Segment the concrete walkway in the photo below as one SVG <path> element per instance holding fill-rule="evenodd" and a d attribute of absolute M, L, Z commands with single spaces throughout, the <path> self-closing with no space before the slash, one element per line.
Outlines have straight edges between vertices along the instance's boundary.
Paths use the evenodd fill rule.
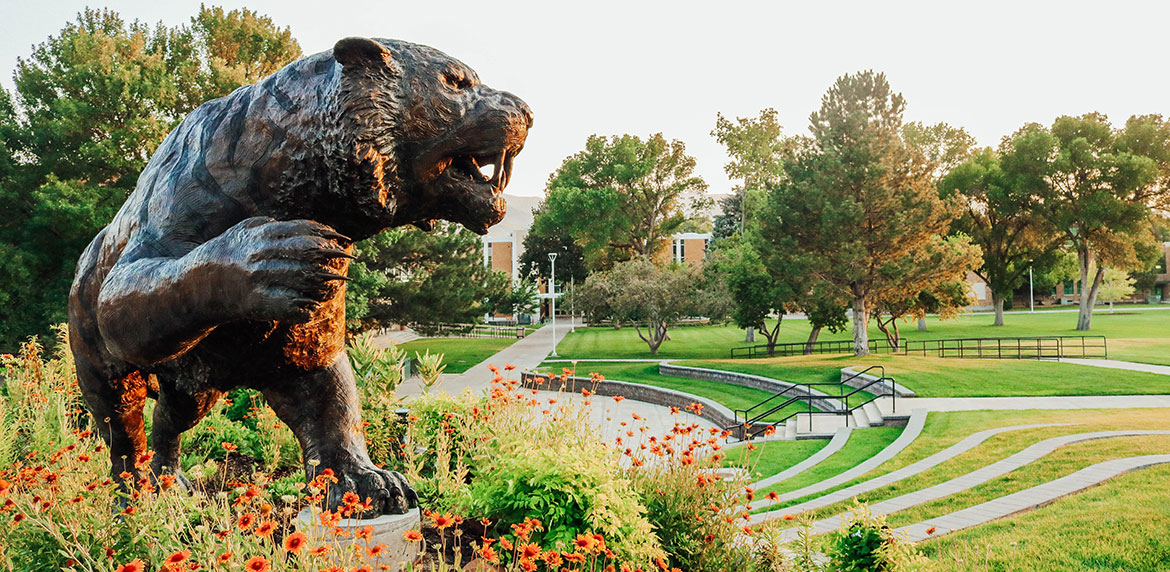
<path fill-rule="evenodd" d="M 551 353 L 553 341 L 552 324 L 544 326 L 500 351 L 461 374 L 444 377 L 438 389 L 452 395 L 468 390 L 478 394 L 487 390 L 494 375 L 488 367 L 493 365 L 503 371 L 506 364 L 516 366 L 513 377 L 519 379 L 519 372 L 536 368 Z M 421 394 L 421 387 L 417 378 L 405 382 L 399 387 L 398 395 L 408 397 Z M 570 318 L 557 318 L 556 335 L 558 343 L 571 329 Z M 578 321 L 577 326 L 583 326 L 582 322 Z"/>
<path fill-rule="evenodd" d="M 942 483 L 870 505 L 869 509 L 872 515 L 877 516 L 890 514 L 965 491 L 1040 459 L 1062 446 L 1091 440 L 1122 437 L 1158 435 L 1170 435 L 1170 430 L 1131 430 L 1092 432 L 1068 435 L 1047 439 L 1028 447 L 1014 455 Z M 847 512 L 839 515 L 816 521 L 812 525 L 812 534 L 823 534 L 839 529 L 852 515 Z M 796 541 L 799 530 L 786 528 L 781 534 L 782 542 Z M 777 518 L 776 514 L 769 518 Z"/>
<path fill-rule="evenodd" d="M 1033 424 L 995 428 L 973 433 L 954 445 L 908 466 L 806 502 L 773 512 L 758 515 L 753 519 L 753 523 L 778 518 L 780 513 L 797 514 L 825 507 L 895 483 L 923 472 L 974 448 L 993 436 L 1006 432 L 1018 430 L 1065 425 L 1070 424 Z"/>
<path fill-rule="evenodd" d="M 1160 374 L 1166 375 L 1170 375 L 1170 366 L 1149 364 L 1136 362 L 1102 359 L 1092 359 L 1062 358 L 1061 361 L 1067 363 L 1115 369 L 1119 369 Z"/>
<path fill-rule="evenodd" d="M 1073 494 L 1128 472 L 1170 462 L 1170 455 L 1149 455 L 1110 460 L 1093 465 L 1061 478 L 946 515 L 896 529 L 895 534 L 912 542 L 918 542 L 979 525 L 1004 517 L 1044 506 L 1062 497 Z"/>
<path fill-rule="evenodd" d="M 965 398 L 897 398 L 897 412 L 918 409 L 933 411 L 1011 410 L 1048 409 L 1104 409 L 1127 408 L 1170 408 L 1170 395 L 1135 395 L 1131 396 L 1060 396 L 1038 397 L 987 397 Z M 889 398 L 880 398 L 877 402 L 883 414 L 890 416 L 893 412 Z"/>

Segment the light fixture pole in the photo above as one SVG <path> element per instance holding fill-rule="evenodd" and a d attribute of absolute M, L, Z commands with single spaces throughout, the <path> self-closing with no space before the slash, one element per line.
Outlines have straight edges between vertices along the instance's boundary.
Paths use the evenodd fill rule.
<path fill-rule="evenodd" d="M 551 299 L 552 336 L 552 357 L 559 357 L 556 351 L 557 338 L 556 337 L 556 305 L 555 282 L 555 261 L 558 253 L 553 252 L 548 254 L 551 265 L 549 287 L 549 292 Z"/>
<path fill-rule="evenodd" d="M 570 333 L 575 333 L 575 276 L 571 276 L 571 288 L 570 292 L 574 294 L 574 296 L 571 300 L 571 312 Z"/>
<path fill-rule="evenodd" d="M 1033 280 L 1033 273 L 1031 265 L 1029 271 L 1029 301 L 1030 313 L 1034 313 L 1034 303 Z"/>

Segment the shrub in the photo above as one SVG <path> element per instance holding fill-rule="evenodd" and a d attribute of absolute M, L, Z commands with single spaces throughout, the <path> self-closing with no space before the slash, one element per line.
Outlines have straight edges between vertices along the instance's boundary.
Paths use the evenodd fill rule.
<path fill-rule="evenodd" d="M 867 505 L 855 501 L 850 517 L 840 529 L 829 536 L 826 554 L 830 560 L 828 568 L 829 572 L 901 572 L 921 569 L 925 560 L 909 542 L 896 538 L 892 530 L 886 525 L 885 517 L 873 517 Z"/>

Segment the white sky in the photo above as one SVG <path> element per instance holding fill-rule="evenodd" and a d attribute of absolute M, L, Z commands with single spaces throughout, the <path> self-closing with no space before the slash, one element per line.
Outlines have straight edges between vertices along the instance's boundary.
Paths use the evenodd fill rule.
<path fill-rule="evenodd" d="M 592 133 L 647 135 L 658 131 L 684 141 L 713 192 L 726 192 L 731 186 L 722 169 L 727 156 L 710 134 L 718 111 L 730 116 L 755 115 L 762 108 L 775 106 L 788 133 L 805 133 L 808 117 L 836 76 L 865 69 L 881 70 L 908 100 L 907 119 L 964 126 L 984 145 L 993 145 L 1027 121 L 1048 124 L 1058 115 L 1103 111 L 1118 125 L 1134 113 L 1170 113 L 1170 78 L 1163 64 L 1170 45 L 1170 2 L 1033 2 L 1028 0 L 948 2 L 769 2 L 705 1 L 477 2 L 422 0 L 381 2 L 228 0 L 207 3 L 231 8 L 246 6 L 290 27 L 306 54 L 326 50 L 343 36 L 360 35 L 398 38 L 435 47 L 469 64 L 489 86 L 513 92 L 531 104 L 536 120 L 507 192 L 539 196 L 550 173 Z M 0 84 L 11 90 L 15 58 L 29 55 L 32 45 L 55 33 L 88 3 L 74 0 L 0 0 Z M 106 1 L 127 20 L 184 24 L 198 9 L 199 1 Z"/>

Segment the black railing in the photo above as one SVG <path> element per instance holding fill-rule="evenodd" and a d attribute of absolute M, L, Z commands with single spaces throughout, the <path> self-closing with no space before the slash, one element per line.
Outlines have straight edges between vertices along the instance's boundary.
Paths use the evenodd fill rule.
<path fill-rule="evenodd" d="M 1000 359 L 1108 358 L 1106 336 L 1036 336 L 1031 337 L 975 338 L 958 338 L 927 340 L 901 340 L 901 346 L 895 349 L 887 340 L 880 339 L 868 341 L 869 353 L 883 353 L 945 357 Z M 750 358 L 834 353 L 853 353 L 854 343 L 850 340 L 814 342 L 813 344 L 795 343 L 776 344 L 770 353 L 767 345 L 746 346 L 731 349 L 731 358 L 742 357 Z"/>
<path fill-rule="evenodd" d="M 904 341 L 900 354 L 957 358 L 1058 360 L 1062 358 L 1093 358 L 1108 359 L 1106 336 L 1038 336 L 1032 337 L 988 338 L 964 338 Z"/>
<path fill-rule="evenodd" d="M 802 355 L 811 354 L 850 353 L 854 352 L 854 342 L 850 340 L 809 342 L 776 344 L 770 352 L 766 344 L 760 345 L 731 348 L 731 357 L 745 357 L 749 358 Z M 875 339 L 868 342 L 868 346 L 871 353 L 889 353 L 892 347 L 885 339 Z"/>
<path fill-rule="evenodd" d="M 728 428 L 736 438 L 748 439 L 767 432 L 769 427 L 774 428 L 782 427 L 792 418 L 802 414 L 808 416 L 811 433 L 814 415 L 827 415 L 846 416 L 846 424 L 849 424 L 854 412 L 881 397 L 891 397 L 895 408 L 897 397 L 893 378 L 886 376 L 883 366 L 871 366 L 837 382 L 807 383 L 795 384 L 747 409 L 734 410 L 736 423 Z M 807 410 L 790 413 L 781 419 L 769 422 L 765 419 L 800 401 L 807 402 Z M 803 395 L 794 395 L 779 404 L 753 416 L 751 412 L 798 388 L 804 388 Z M 849 383 L 860 377 L 865 376 L 872 370 L 877 370 L 881 373 L 860 386 L 846 392 L 845 387 L 852 387 Z M 813 400 L 822 401 L 837 401 L 837 407 L 813 411 Z M 838 387 L 837 396 L 831 393 L 813 394 L 811 389 L 815 386 L 834 386 Z M 876 394 L 865 390 L 879 384 L 879 390 Z M 860 402 L 851 403 L 851 399 L 859 395 Z M 739 422 L 740 414 L 743 414 L 744 421 Z M 880 387 L 881 383 L 888 383 L 887 387 Z"/>
<path fill-rule="evenodd" d="M 478 338 L 524 338 L 528 331 L 522 326 L 515 326 L 484 324 L 436 324 L 427 326 L 415 326 L 416 330 L 429 337 L 455 337 Z"/>

